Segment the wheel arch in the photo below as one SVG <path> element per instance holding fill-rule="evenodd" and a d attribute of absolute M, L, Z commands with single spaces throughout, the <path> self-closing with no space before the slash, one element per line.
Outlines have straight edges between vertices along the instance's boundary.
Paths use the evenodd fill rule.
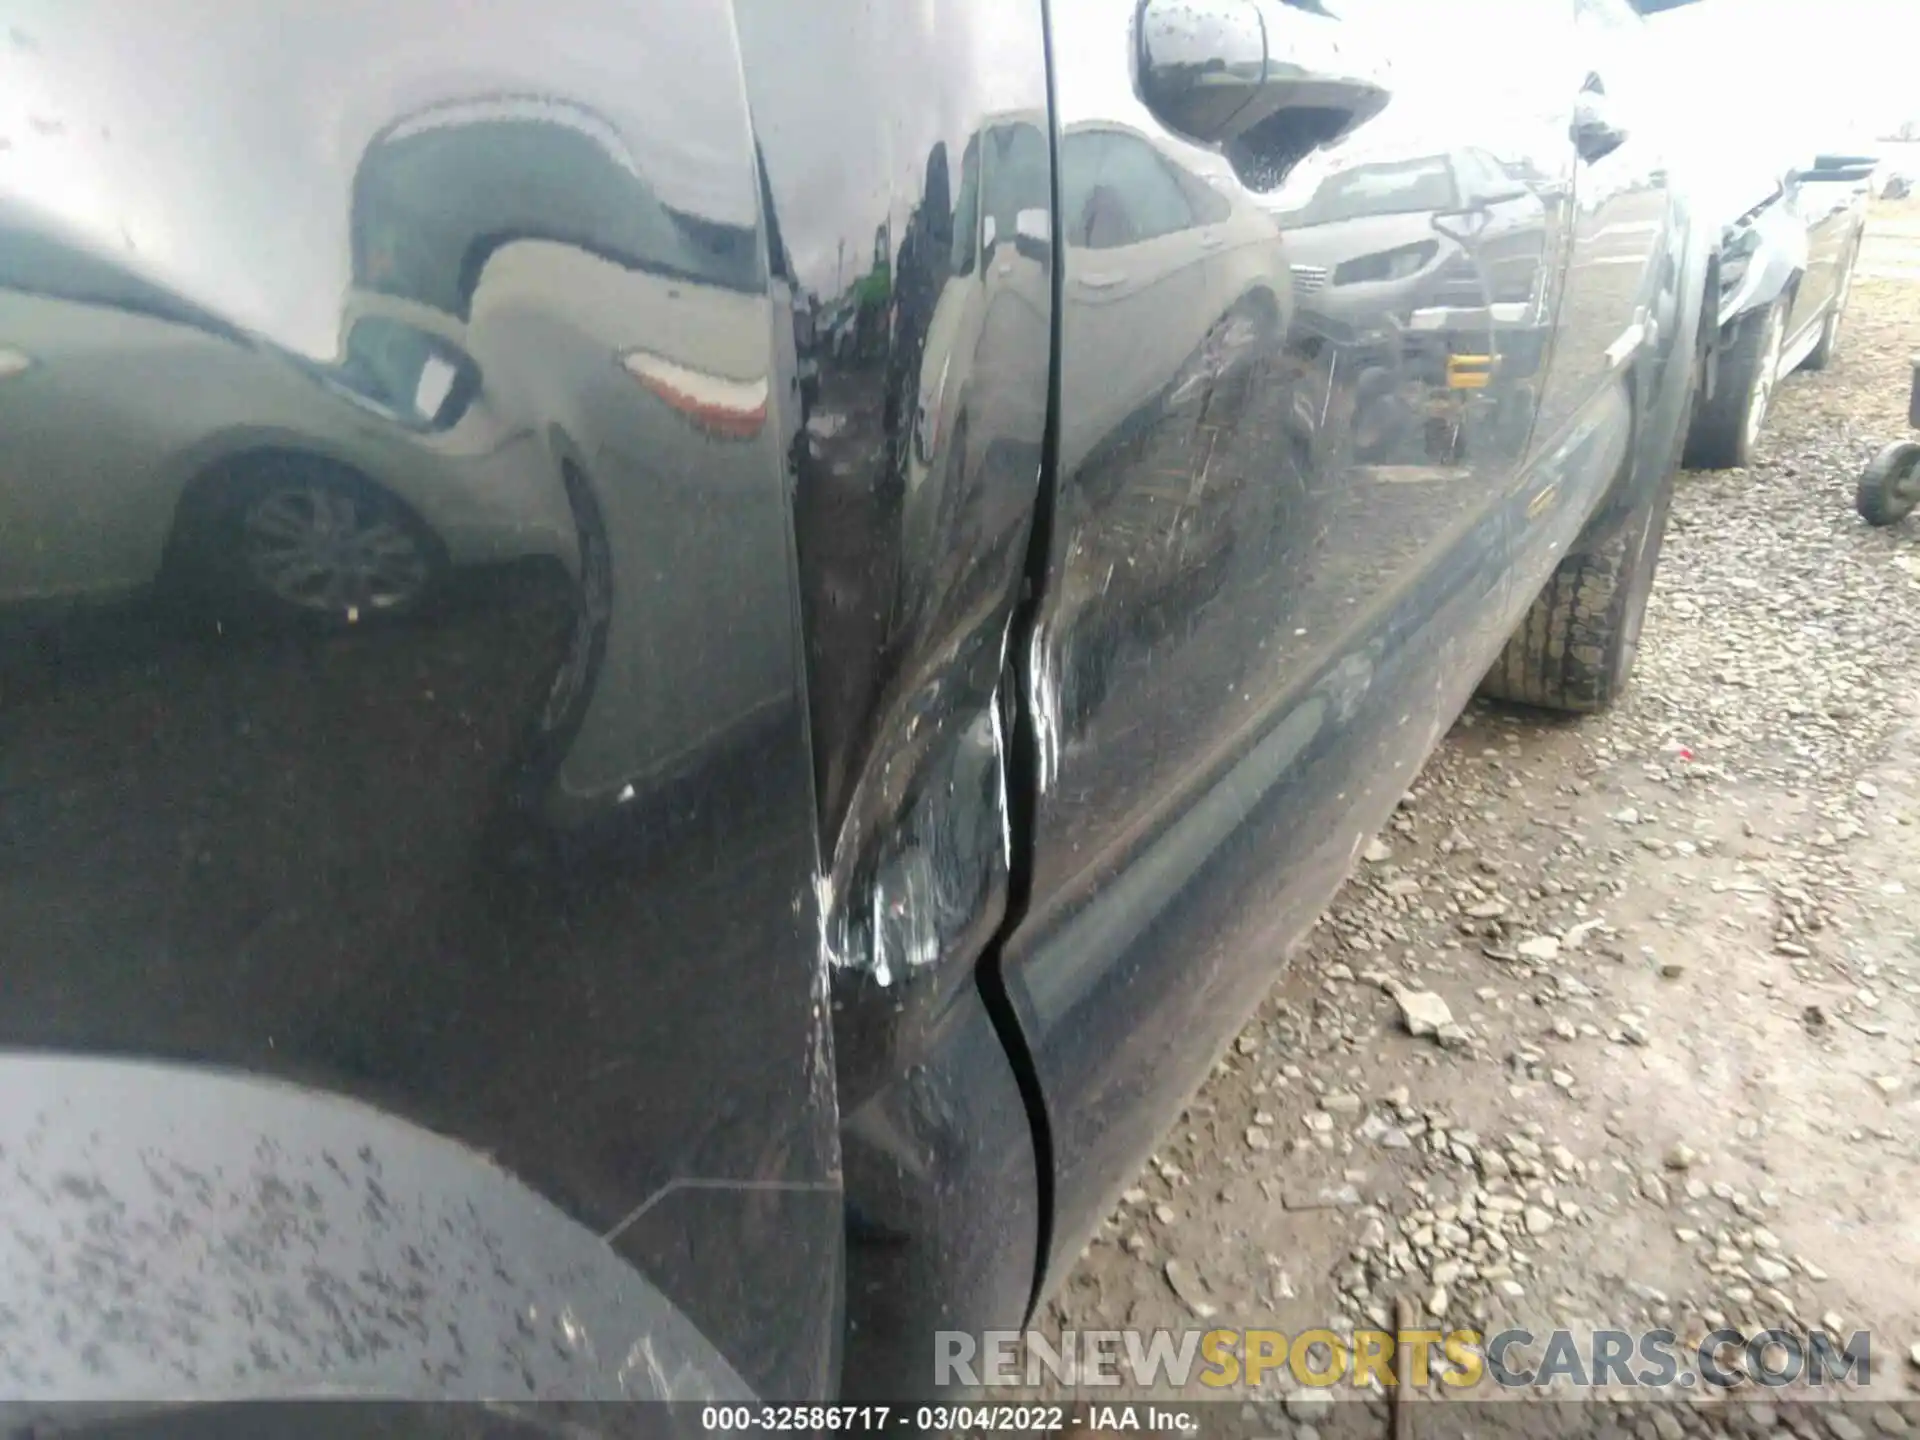
<path fill-rule="evenodd" d="M 475 1151 L 360 1102 L 289 1083 L 170 1062 L 15 1052 L 0 1059 L 0 1149 L 33 1160 L 6 1180 L 9 1225 L 0 1228 L 0 1331 L 20 1398 L 121 1404 L 186 1392 L 203 1399 L 289 1399 L 331 1393 L 406 1399 L 748 1399 L 747 1386 L 699 1331 L 609 1244 Z"/>

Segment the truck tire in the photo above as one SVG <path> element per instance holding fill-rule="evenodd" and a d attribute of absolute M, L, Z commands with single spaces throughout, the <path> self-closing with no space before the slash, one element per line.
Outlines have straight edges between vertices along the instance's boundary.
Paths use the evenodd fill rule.
<path fill-rule="evenodd" d="M 1688 341 L 1673 343 L 1641 395 L 1636 424 L 1615 498 L 1602 506 L 1551 575 L 1478 688 L 1486 698 L 1571 713 L 1593 713 L 1615 702 L 1628 682 L 1665 533 L 1682 446 L 1687 439 L 1696 378 L 1701 368 L 1700 317 L 1707 300 L 1709 264 L 1697 238 L 1676 268 L 1670 316 L 1663 332 Z"/>
<path fill-rule="evenodd" d="M 1746 468 L 1751 462 L 1777 380 L 1786 323 L 1787 297 L 1783 295 L 1764 311 L 1756 311 L 1736 321 L 1737 335 L 1720 358 L 1716 390 L 1695 412 L 1687 436 L 1684 463 L 1690 469 Z"/>
<path fill-rule="evenodd" d="M 1672 467 L 1606 542 L 1562 559 L 1479 688 L 1490 699 L 1572 713 L 1593 713 L 1608 708 L 1623 690 L 1631 672 L 1645 610 L 1664 535 L 1673 489 L 1675 471 Z"/>

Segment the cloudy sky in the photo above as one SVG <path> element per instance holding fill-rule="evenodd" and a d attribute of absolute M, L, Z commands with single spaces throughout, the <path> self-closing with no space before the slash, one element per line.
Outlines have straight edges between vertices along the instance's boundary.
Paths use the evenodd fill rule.
<path fill-rule="evenodd" d="M 0 215 L 17 206 L 35 225 L 73 239 L 299 354 L 333 359 L 351 273 L 351 192 L 359 162 L 381 127 L 447 101 L 506 95 L 564 95 L 627 141 L 634 165 L 666 202 L 725 222 L 751 223 L 756 207 L 746 106 L 739 90 L 731 12 L 724 0 L 573 0 L 556 12 L 541 0 L 487 0 L 451 26 L 452 4 L 412 5 L 381 0 L 283 0 L 273 5 L 207 0 L 0 0 Z M 676 20 L 669 33 L 657 21 L 669 5 Z"/>
<path fill-rule="evenodd" d="M 1729 103 L 1715 118 L 1713 129 L 1725 122 L 1795 125 L 1816 139 L 1816 149 L 1834 149 L 1870 139 L 1905 119 L 1920 121 L 1920 5 L 1911 0 L 1701 0 L 1653 18 L 1649 23 L 1680 74 L 1698 76 L 1698 88 L 1687 86 L 1689 100 Z"/>
<path fill-rule="evenodd" d="M 1020 0 L 808 0 L 651 0 L 573 0 L 564 32 L 537 0 L 489 0 L 466 26 L 445 26 L 449 5 L 398 6 L 378 0 L 285 0 L 272 8 L 205 0 L 9 0 L 0 62 L 0 202 L 21 201 L 159 274 L 182 291 L 304 353 L 326 354 L 335 341 L 347 265 L 345 186 L 376 122 L 436 97 L 426 79 L 466 94 L 549 89 L 556 74 L 633 140 L 650 181 L 675 204 L 731 219 L 753 205 L 729 15 L 738 10 L 774 169 L 790 182 L 788 228 L 807 282 L 826 292 L 866 267 L 876 224 L 903 221 L 935 140 L 957 156 L 974 124 L 1040 104 L 1038 9 Z M 1700 0 L 1650 22 L 1670 69 L 1677 124 L 1723 154 L 1737 142 L 1794 163 L 1818 151 L 1860 148 L 1905 118 L 1920 121 L 1920 0 Z M 1124 54 L 1128 0 L 1053 0 L 1059 52 L 1064 117 L 1138 118 Z M 1435 0 L 1365 0 L 1369 10 L 1399 12 L 1398 43 L 1431 47 L 1417 19 L 1451 13 Z M 932 85 L 923 69 L 946 57 L 948 84 Z M 303 283 L 262 287 L 258 279 L 294 273 Z M 649 24 L 674 14 L 670 45 Z M 525 35 L 539 34 L 538 66 L 529 65 Z M 1112 93 L 1082 93 L 1089 76 Z"/>

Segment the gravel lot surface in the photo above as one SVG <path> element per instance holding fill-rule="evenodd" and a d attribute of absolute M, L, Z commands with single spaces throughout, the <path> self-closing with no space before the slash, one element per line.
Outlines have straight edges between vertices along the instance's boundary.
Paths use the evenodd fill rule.
<path fill-rule="evenodd" d="M 1457 725 L 1328 914 L 1048 1309 L 1043 1328 L 1270 1326 L 1289 1333 L 1390 1322 L 1398 1298 L 1439 1328 L 1668 1328 L 1695 1340 L 1719 1327 L 1872 1333 L 1875 1391 L 1902 1406 L 1801 1414 L 1786 1391 L 1764 1404 L 1752 1388 L 1622 1420 L 1649 1440 L 1723 1422 L 1754 1430 L 1782 1421 L 1836 1440 L 1904 1431 L 1920 1354 L 1920 823 L 1920 524 L 1871 531 L 1851 508 L 1856 473 L 1882 444 L 1905 437 L 1906 355 L 1920 345 L 1920 205 L 1878 211 L 1836 365 L 1786 381 L 1753 470 L 1683 476 L 1633 690 L 1614 714 L 1575 724 L 1477 706 Z M 1262 1434 L 1310 1434 L 1330 1413 L 1274 1376 L 1270 1402 L 1238 1412 Z M 1336 1413 L 1381 1434 L 1387 1407 L 1379 1397 Z M 1415 1038 L 1407 1021 L 1437 1003 L 1456 1028 Z"/>

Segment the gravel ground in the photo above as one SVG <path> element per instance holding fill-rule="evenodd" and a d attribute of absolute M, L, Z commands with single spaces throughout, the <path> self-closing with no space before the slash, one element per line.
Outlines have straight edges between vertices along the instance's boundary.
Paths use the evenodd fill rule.
<path fill-rule="evenodd" d="M 1835 367 L 1785 383 L 1754 469 L 1683 476 L 1633 690 L 1614 714 L 1572 725 L 1478 706 L 1457 724 L 1337 902 L 1050 1306 L 1042 1328 L 1269 1326 L 1288 1332 L 1388 1322 L 1401 1296 L 1429 1323 L 1486 1330 L 1666 1326 L 1691 1339 L 1723 1326 L 1872 1333 L 1875 1393 L 1902 1405 L 1804 1421 L 1742 1392 L 1643 1417 L 1639 1433 L 1663 1440 L 1721 1418 L 1756 1429 L 1781 1419 L 1837 1440 L 1905 1429 L 1920 1338 L 1920 590 L 1920 529 L 1868 530 L 1852 511 L 1854 477 L 1875 449 L 1905 435 L 1906 357 L 1920 339 L 1920 206 L 1879 215 Z M 1310 1434 L 1324 1411 L 1270 1377 L 1275 1400 L 1244 1412 L 1264 1434 Z M 1457 1029 L 1415 1039 L 1408 1015 L 1438 1000 Z M 1378 1431 L 1383 1401 L 1341 1410 Z"/>

